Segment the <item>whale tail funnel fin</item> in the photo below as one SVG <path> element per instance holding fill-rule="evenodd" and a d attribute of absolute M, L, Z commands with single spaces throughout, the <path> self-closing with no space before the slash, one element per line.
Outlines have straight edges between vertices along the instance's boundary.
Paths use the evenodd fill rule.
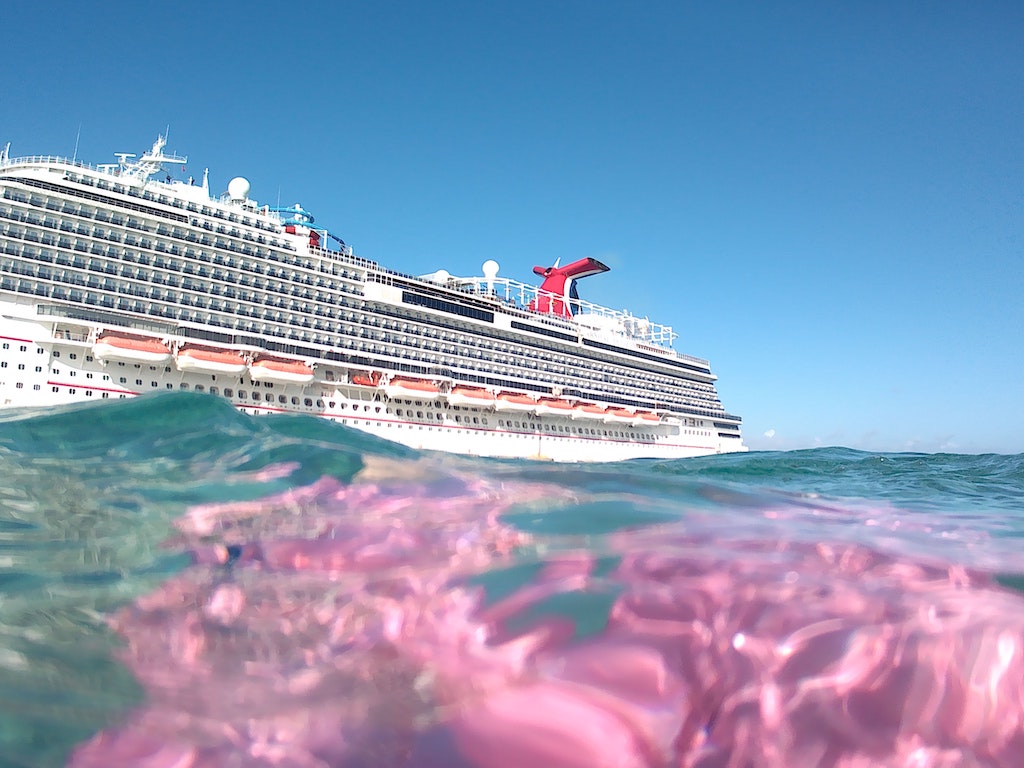
<path fill-rule="evenodd" d="M 577 305 L 578 296 L 575 286 L 575 280 L 609 271 L 609 267 L 594 258 L 586 257 L 562 267 L 558 265 L 558 261 L 551 267 L 534 267 L 532 272 L 544 278 L 535 301 L 531 303 L 531 309 L 540 312 L 567 317 L 571 317 L 573 305 Z"/>

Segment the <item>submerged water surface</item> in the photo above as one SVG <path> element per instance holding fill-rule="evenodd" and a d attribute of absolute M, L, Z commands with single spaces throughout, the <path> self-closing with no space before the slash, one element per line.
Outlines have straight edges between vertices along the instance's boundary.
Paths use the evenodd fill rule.
<path fill-rule="evenodd" d="M 214 397 L 177 393 L 0 418 L 0 766 L 335 766 L 1024 765 L 1024 456 L 887 454 L 830 449 L 597 465 L 559 465 L 420 454 L 319 419 L 295 416 L 250 418 Z"/>

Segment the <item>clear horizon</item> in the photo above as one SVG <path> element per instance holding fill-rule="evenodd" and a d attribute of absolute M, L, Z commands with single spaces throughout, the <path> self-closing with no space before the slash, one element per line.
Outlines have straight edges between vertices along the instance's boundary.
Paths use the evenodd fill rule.
<path fill-rule="evenodd" d="M 60 154 L 96 164 L 114 161 L 114 152 L 142 152 L 169 127 L 168 150 L 188 156 L 187 174 L 199 178 L 207 166 L 215 194 L 235 175 L 250 179 L 253 198 L 272 204 L 300 203 L 362 256 L 407 273 L 478 274 L 485 259 L 497 260 L 501 275 L 533 283 L 532 266 L 593 256 L 613 269 L 580 283 L 582 298 L 675 327 L 679 352 L 710 359 L 725 410 L 743 417 L 744 438 L 753 451 L 836 445 L 867 451 L 1024 453 L 1024 87 L 1024 6 L 1010 2 L 828 6 L 808 2 L 700 4 L 656 1 L 632 7 L 606 2 L 306 4 L 298 12 L 270 3 L 179 3 L 173 11 L 120 1 L 98 4 L 43 1 L 6 8 L 5 90 L 0 97 L 0 147 L 11 141 L 11 155 Z"/>

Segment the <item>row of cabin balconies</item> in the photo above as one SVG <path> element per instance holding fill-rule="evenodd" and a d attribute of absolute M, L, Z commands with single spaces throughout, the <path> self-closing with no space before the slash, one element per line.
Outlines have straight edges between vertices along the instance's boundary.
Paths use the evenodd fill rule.
<path fill-rule="evenodd" d="M 197 202 L 155 192 L 150 188 L 111 182 L 101 177 L 83 173 L 67 173 L 67 180 L 81 185 L 92 186 L 98 189 L 137 198 L 156 204 L 178 209 L 208 217 L 273 233 L 281 231 L 279 221 L 252 214 L 239 214 L 216 206 L 202 205 Z M 143 210 L 130 200 L 114 198 L 107 195 L 99 196 L 82 189 L 69 190 L 53 184 L 31 180 L 30 185 L 64 194 L 70 194 L 77 198 L 90 199 L 106 206 L 115 205 L 120 208 Z M 173 211 L 162 211 L 148 207 L 145 211 L 177 220 L 184 217 Z"/>
<path fill-rule="evenodd" d="M 231 281 L 232 275 L 228 273 L 218 274 L 217 270 L 210 271 L 201 266 L 195 268 L 187 260 L 182 264 L 173 259 L 162 261 L 158 255 L 154 257 L 155 266 L 160 266 L 170 269 L 181 269 L 188 274 L 197 274 L 202 278 L 225 279 Z M 109 257 L 117 257 L 116 249 L 112 252 L 109 246 L 105 251 L 101 250 L 97 251 L 97 247 L 94 243 L 90 248 L 88 242 L 75 241 L 74 243 L 59 240 L 57 245 L 66 248 L 70 247 L 81 252 L 104 253 Z M 268 281 L 265 286 L 259 279 L 253 278 L 252 283 L 253 287 L 294 295 L 294 291 L 286 288 L 283 283 L 272 284 Z M 319 285 L 324 281 L 318 276 L 315 284 L 311 275 L 298 273 L 292 271 L 290 275 L 292 279 L 304 277 L 304 285 Z M 641 378 L 645 378 L 651 384 L 663 384 L 670 385 L 673 380 L 646 374 L 639 374 Z M 257 259 L 251 265 L 242 260 L 240 266 L 258 272 L 262 271 L 261 264 Z M 185 253 L 186 257 L 199 258 L 209 262 L 211 257 L 203 252 L 197 253 Z M 267 273 L 271 275 L 276 274 L 285 275 L 285 269 L 278 270 L 271 264 L 267 269 Z M 140 254 L 131 254 L 127 252 L 119 255 L 132 261 L 132 256 L 141 261 L 144 257 Z M 143 238 L 137 244 L 144 247 L 153 245 L 147 239 Z M 239 278 L 240 284 L 248 285 L 249 281 L 244 273 Z M 556 349 L 556 355 L 563 358 L 566 351 Z M 324 286 L 330 291 L 334 289 L 334 285 L 329 282 Z M 231 265 L 234 260 L 229 254 L 226 264 Z M 551 346 L 547 343 L 541 342 L 533 346 Z M 302 298 L 311 299 L 316 298 L 305 293 Z M 222 254 L 217 253 L 215 258 L 223 260 Z M 338 287 L 344 290 L 346 286 L 342 283 Z M 346 275 L 347 271 L 342 268 L 341 272 Z M 356 273 L 352 272 L 352 277 L 356 278 Z M 605 366 L 610 373 L 610 367 Z M 333 266 L 337 268 L 336 261 Z M 156 247 L 160 247 L 159 242 Z"/>
<path fill-rule="evenodd" d="M 642 388 L 617 386 L 605 381 L 582 378 L 570 378 L 545 370 L 529 354 L 512 365 L 456 354 L 439 354 L 426 350 L 379 343 L 380 339 L 369 338 L 365 327 L 346 324 L 329 325 L 319 320 L 311 322 L 308 316 L 303 318 L 274 309 L 249 306 L 221 307 L 217 301 L 194 295 L 147 291 L 116 294 L 114 281 L 90 275 L 84 287 L 105 292 L 99 293 L 75 288 L 49 287 L 38 281 L 19 280 L 3 275 L 2 288 L 51 298 L 68 300 L 103 308 L 274 336 L 385 356 L 395 361 L 412 361 L 429 366 L 474 372 L 487 380 L 502 376 L 506 380 L 521 379 L 524 367 L 530 373 L 529 378 L 559 386 L 571 385 L 588 391 L 592 397 L 612 402 L 650 401 L 650 391 Z M 661 406 L 680 405 L 721 417 L 722 411 L 719 402 L 704 402 L 688 397 L 681 399 L 660 391 L 657 400 Z M 235 319 L 203 313 L 207 311 L 231 310 Z M 14 265 L 5 259 L 0 265 L 0 271 L 7 271 Z M 339 336 L 327 334 L 328 329 Z"/>
<path fill-rule="evenodd" d="M 187 306 L 267 320 L 285 320 L 282 312 L 288 312 L 288 324 L 297 324 L 312 311 L 333 321 L 337 313 L 320 303 L 310 306 L 307 301 L 316 301 L 315 295 L 308 293 L 295 295 L 296 287 L 292 285 L 291 292 L 280 289 L 277 297 L 250 291 L 236 291 L 234 287 L 196 283 L 188 278 L 178 279 L 176 275 L 156 272 L 151 275 L 138 269 L 121 281 L 82 274 L 74 271 L 44 272 L 33 270 L 27 266 L 17 273 L 85 287 L 120 293 Z M 498 371 L 506 367 L 498 361 L 511 355 L 543 378 L 554 383 L 567 379 L 572 381 L 595 380 L 619 390 L 629 388 L 638 378 L 637 373 L 604 365 L 599 373 L 592 364 L 580 365 L 580 359 L 558 355 L 523 346 L 516 349 L 489 339 L 479 342 L 474 334 L 464 332 L 450 334 L 440 330 L 441 343 L 418 339 L 425 328 L 404 321 L 400 326 L 407 332 L 396 336 L 397 343 L 432 354 L 443 353 L 456 356 L 445 359 L 448 365 L 464 360 L 485 371 Z M 718 403 L 713 388 L 693 381 L 687 389 L 701 388 L 709 405 Z M 94 265 L 91 260 L 89 266 L 109 272 L 116 267 L 111 261 Z M 663 379 L 647 382 L 668 389 L 679 382 Z M 312 326 L 308 320 L 302 326 L 328 330 L 329 325 L 314 319 Z M 392 342 L 390 334 L 376 333 L 377 340 Z M 138 282 L 141 277 L 149 277 L 154 288 Z M 85 267 L 84 259 L 74 258 L 74 266 Z M 364 327 L 358 334 L 361 338 L 369 335 Z M 477 343 L 486 344 L 490 349 L 477 348 Z M 285 298 L 290 292 L 294 299 L 286 303 Z M 648 374 L 640 374 L 648 380 L 656 378 Z M 249 309 L 234 300 L 251 304 Z M 688 402 L 696 406 L 691 392 Z M 261 304 L 273 309 L 260 310 Z"/>
<path fill-rule="evenodd" d="M 582 367 L 578 364 L 565 365 L 554 361 L 579 360 L 562 354 L 539 351 L 534 347 L 510 347 L 505 343 L 500 350 L 506 358 L 510 355 L 529 361 L 528 365 L 544 379 L 558 385 L 564 378 L 571 381 L 592 380 L 611 385 L 613 391 L 630 388 L 638 378 L 647 379 L 649 383 L 667 391 L 678 388 L 680 382 L 669 378 L 640 373 L 634 370 L 606 364 L 599 367 L 604 370 L 597 376 L 597 364 L 586 360 Z M 194 290 L 195 294 L 183 294 L 167 291 L 155 294 L 142 287 L 127 288 L 112 281 L 97 282 L 90 280 L 84 283 L 88 287 L 92 287 L 176 303 L 180 305 L 238 313 L 240 305 L 207 298 L 211 288 L 223 290 L 226 298 L 235 299 L 229 293 L 235 289 L 220 286 L 195 284 L 183 279 L 181 287 L 187 290 Z M 452 346 L 449 350 L 458 353 L 458 357 L 451 360 L 465 360 L 485 370 L 499 370 L 497 360 L 493 354 L 475 348 L 478 344 L 496 347 L 494 340 L 486 337 L 480 338 L 463 327 L 458 337 L 462 349 Z M 289 305 L 280 299 L 273 299 L 268 296 L 258 296 L 253 292 L 240 292 L 238 298 L 243 301 L 261 302 L 280 310 L 300 313 L 300 317 L 308 314 L 309 307 L 292 301 Z M 151 279 L 157 284 L 178 288 L 178 279 L 173 275 L 162 275 L 156 272 Z M 282 312 L 271 313 L 254 311 L 242 312 L 243 316 L 258 317 L 262 319 L 284 321 Z M 112 274 L 117 269 L 113 261 L 96 263 L 90 259 L 88 267 Z M 706 388 L 707 399 L 717 405 L 717 399 L 713 388 L 698 382 L 691 382 L 684 389 Z M 295 295 L 296 288 L 292 286 L 288 291 L 281 283 L 268 286 L 283 295 Z M 318 303 L 315 313 L 334 319 L 335 313 L 329 309 L 325 313 Z M 85 266 L 81 257 L 71 257 L 71 264 L 80 269 Z M 420 343 L 403 336 L 402 343 L 420 348 Z M 300 298 L 316 301 L 318 297 L 306 291 Z M 129 281 L 143 276 L 137 270 L 134 275 L 126 275 Z M 64 279 L 72 284 L 83 284 L 82 279 Z M 414 336 L 419 335 L 415 321 L 411 327 Z M 36 296 L 45 293 L 36 287 L 31 290 Z M 426 352 L 438 351 L 426 344 Z M 291 325 L 297 319 L 292 315 L 288 319 Z M 160 316 L 168 316 L 167 312 L 161 312 Z M 534 359 L 544 361 L 535 364 Z M 101 301 L 105 307 L 109 302 Z M 409 328 L 409 322 L 402 323 Z M 176 265 L 172 261 L 168 266 Z M 200 266 L 200 272 L 206 271 Z"/>
<path fill-rule="evenodd" d="M 98 240 L 117 243 L 154 252 L 153 256 L 138 254 L 119 254 L 134 259 L 160 258 L 154 254 L 162 254 L 249 271 L 320 286 L 324 284 L 324 275 L 361 282 L 365 275 L 354 266 L 351 271 L 337 258 L 318 259 L 260 249 L 218 239 L 214 240 L 175 228 L 171 230 L 161 227 L 157 229 L 158 233 L 177 240 L 165 241 L 90 225 L 80 221 L 50 219 L 6 205 L 0 205 L 0 217 Z M 81 252 L 102 253 L 95 244 L 64 238 L 26 228 L 8 227 L 5 233 L 10 236 Z M 157 266 L 189 270 L 187 263 L 183 266 L 172 261 Z M 197 243 L 217 250 L 208 251 L 193 248 L 183 243 Z M 111 257 L 118 257 L 117 249 L 108 246 L 104 252 Z"/>

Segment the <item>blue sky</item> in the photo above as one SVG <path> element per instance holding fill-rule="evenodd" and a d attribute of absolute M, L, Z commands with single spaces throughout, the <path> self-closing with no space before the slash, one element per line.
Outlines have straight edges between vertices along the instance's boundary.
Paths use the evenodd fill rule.
<path fill-rule="evenodd" d="M 0 143 L 12 142 L 12 154 L 73 154 L 90 163 L 110 162 L 115 151 L 141 152 L 169 125 L 169 149 L 189 156 L 189 174 L 208 166 L 216 192 L 237 174 L 252 180 L 252 197 L 271 204 L 300 202 L 364 256 L 405 272 L 477 274 L 484 259 L 496 259 L 503 275 L 530 281 L 532 266 L 593 255 L 614 270 L 580 284 L 582 297 L 675 326 L 678 350 L 710 359 L 726 409 L 744 416 L 747 443 L 758 449 L 843 445 L 862 449 L 1016 453 L 1024 450 L 1024 8 L 1021 2 L 696 3 L 604 1 L 243 3 L 40 2 L 5 6 L 0 121 Z"/>

